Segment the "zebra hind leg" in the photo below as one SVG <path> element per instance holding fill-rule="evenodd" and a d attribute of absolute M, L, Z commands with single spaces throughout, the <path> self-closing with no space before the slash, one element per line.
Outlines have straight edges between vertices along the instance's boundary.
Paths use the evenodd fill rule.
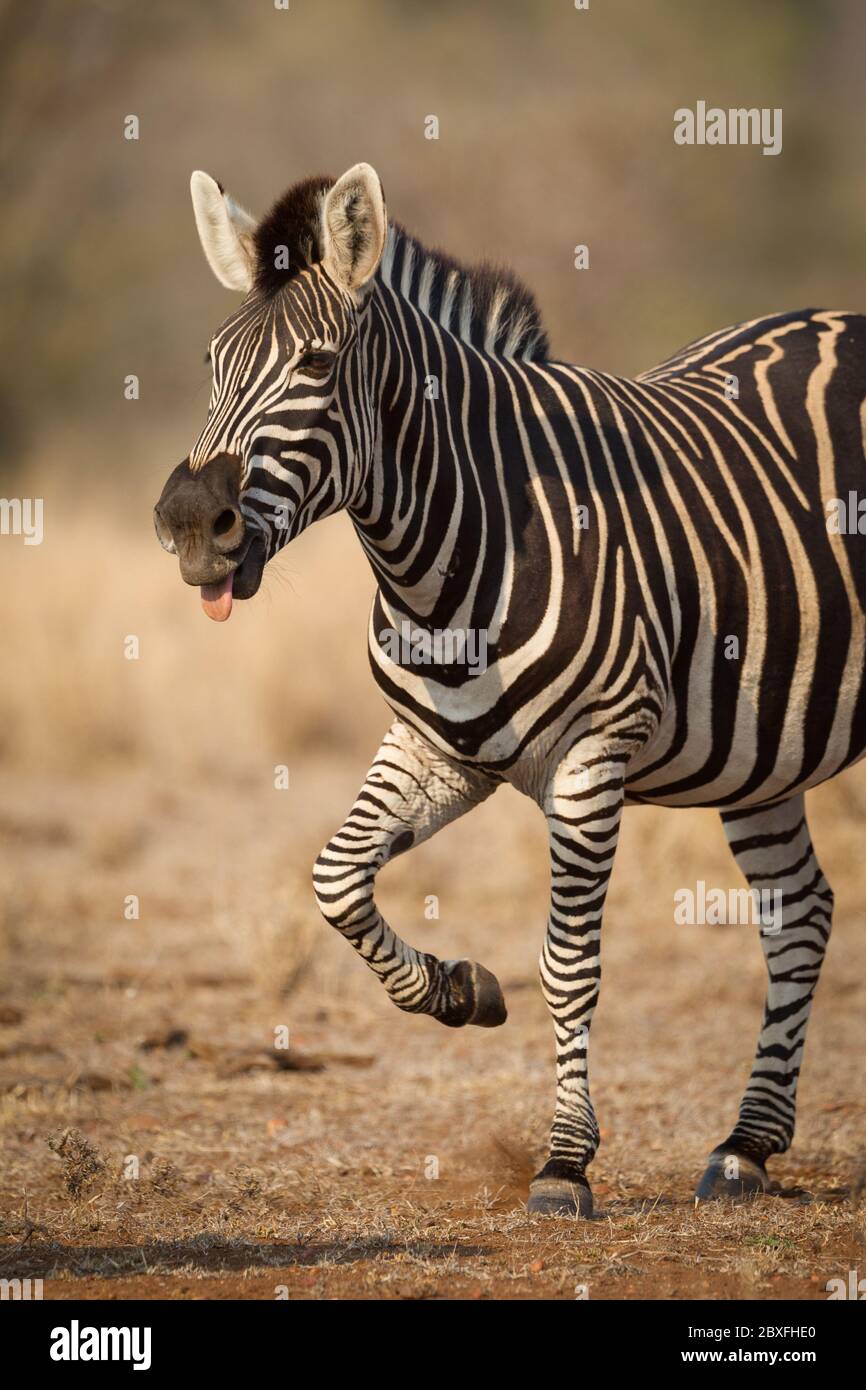
<path fill-rule="evenodd" d="M 761 890 L 769 922 L 761 925 L 761 939 L 768 975 L 768 991 L 754 1065 L 733 1132 L 713 1153 L 696 1193 L 697 1200 L 755 1197 L 774 1188 L 765 1168 L 768 1156 L 788 1150 L 794 1133 L 797 1085 L 810 1009 L 831 928 L 833 896 L 814 853 L 802 795 L 770 808 L 721 814 L 724 828 L 736 861 L 753 890 Z"/>
<path fill-rule="evenodd" d="M 482 966 L 469 960 L 441 961 L 408 945 L 386 924 L 373 899 L 376 874 L 390 859 L 426 839 L 488 797 L 499 783 L 485 776 L 447 761 L 398 720 L 390 729 L 345 822 L 317 857 L 313 878 L 317 899 L 324 918 L 350 942 L 381 982 L 394 1004 L 406 1012 L 428 1014 L 451 1028 L 471 1024 L 492 1028 L 506 1021 L 506 1007 L 497 979 Z"/>

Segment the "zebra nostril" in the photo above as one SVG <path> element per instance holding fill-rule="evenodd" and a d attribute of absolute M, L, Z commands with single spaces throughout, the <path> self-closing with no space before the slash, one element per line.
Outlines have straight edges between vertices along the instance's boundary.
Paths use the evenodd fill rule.
<path fill-rule="evenodd" d="M 242 542 L 244 531 L 244 522 L 240 512 L 237 508 L 229 507 L 219 511 L 211 524 L 214 544 L 221 552 L 227 552 L 236 548 Z"/>
<path fill-rule="evenodd" d="M 176 546 L 170 529 L 160 513 L 158 507 L 156 507 L 153 514 L 155 530 L 158 539 L 163 548 L 170 553 L 176 554 Z"/>

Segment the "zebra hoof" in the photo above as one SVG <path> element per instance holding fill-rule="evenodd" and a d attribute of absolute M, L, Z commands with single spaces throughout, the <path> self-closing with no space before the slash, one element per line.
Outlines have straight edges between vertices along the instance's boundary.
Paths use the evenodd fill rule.
<path fill-rule="evenodd" d="M 724 1199 L 739 1201 L 752 1199 L 771 1190 L 772 1185 L 765 1168 L 752 1159 L 732 1151 L 721 1149 L 710 1154 L 710 1162 L 696 1190 L 696 1202 Z"/>
<path fill-rule="evenodd" d="M 478 963 L 462 960 L 453 962 L 446 962 L 443 966 L 447 974 L 450 999 L 447 1012 L 439 1015 L 440 1021 L 451 1027 L 459 1027 L 469 1024 L 485 1027 L 495 1027 L 504 1023 L 508 1017 L 504 998 L 498 982 L 494 975 Z"/>
<path fill-rule="evenodd" d="M 588 1183 L 584 1177 L 545 1176 L 545 1169 L 530 1182 L 527 1210 L 530 1214 L 565 1216 L 576 1216 L 587 1219 L 593 1216 L 593 1197 Z"/>

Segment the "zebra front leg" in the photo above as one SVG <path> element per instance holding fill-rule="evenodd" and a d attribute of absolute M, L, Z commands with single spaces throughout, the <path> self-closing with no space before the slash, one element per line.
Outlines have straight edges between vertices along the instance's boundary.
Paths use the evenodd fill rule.
<path fill-rule="evenodd" d="M 623 773 L 625 760 L 577 748 L 556 771 L 543 801 L 548 821 L 552 874 L 550 919 L 540 961 L 542 989 L 554 1022 L 556 1049 L 556 1102 L 548 1160 L 530 1184 L 529 1212 L 592 1215 L 592 1195 L 585 1171 L 595 1154 L 600 1136 L 590 1097 L 587 1062 L 589 1031 L 600 988 L 600 939 L 603 908 L 616 847 L 623 802 Z"/>
<path fill-rule="evenodd" d="M 417 951 L 396 935 L 380 915 L 374 900 L 375 875 L 392 857 L 423 841 L 488 797 L 498 784 L 495 780 L 448 760 L 414 734 L 403 722 L 397 720 L 389 730 L 345 823 L 319 855 L 314 870 L 314 886 L 319 906 L 327 921 L 346 937 L 381 981 L 393 1002 L 404 1011 L 431 1015 L 447 1026 L 477 1025 L 491 1027 L 505 1022 L 506 1008 L 498 982 L 486 968 L 467 960 L 440 962 L 435 956 Z"/>
<path fill-rule="evenodd" d="M 755 1060 L 734 1131 L 713 1153 L 695 1196 L 701 1200 L 720 1197 L 739 1198 L 757 1195 L 772 1188 L 765 1166 L 768 1156 L 788 1150 L 794 1133 L 796 1092 L 810 1009 L 831 928 L 833 896 L 814 853 L 801 795 L 781 804 L 761 810 L 722 813 L 722 821 L 733 853 L 752 890 L 761 890 L 772 895 L 764 900 L 769 921 L 761 926 L 761 941 L 768 973 L 768 991 Z"/>

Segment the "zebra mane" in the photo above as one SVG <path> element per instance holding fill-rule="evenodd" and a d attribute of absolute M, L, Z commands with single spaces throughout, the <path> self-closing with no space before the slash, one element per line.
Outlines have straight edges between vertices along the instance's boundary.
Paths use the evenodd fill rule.
<path fill-rule="evenodd" d="M 549 355 L 549 343 L 534 296 L 510 270 L 486 262 L 467 267 L 438 249 L 429 250 L 397 223 L 389 222 L 386 245 L 377 274 L 382 281 L 456 336 L 492 355 L 527 360 L 545 360 Z"/>
<path fill-rule="evenodd" d="M 443 252 L 426 248 L 398 223 L 389 221 L 387 238 L 377 278 L 433 320 L 464 341 L 494 356 L 544 361 L 549 355 L 549 343 L 534 296 L 510 270 L 487 263 L 467 267 Z M 255 229 L 256 289 L 270 298 L 299 273 L 322 259 L 321 212 L 323 197 L 335 180 L 319 175 L 294 184 L 276 203 Z"/>

